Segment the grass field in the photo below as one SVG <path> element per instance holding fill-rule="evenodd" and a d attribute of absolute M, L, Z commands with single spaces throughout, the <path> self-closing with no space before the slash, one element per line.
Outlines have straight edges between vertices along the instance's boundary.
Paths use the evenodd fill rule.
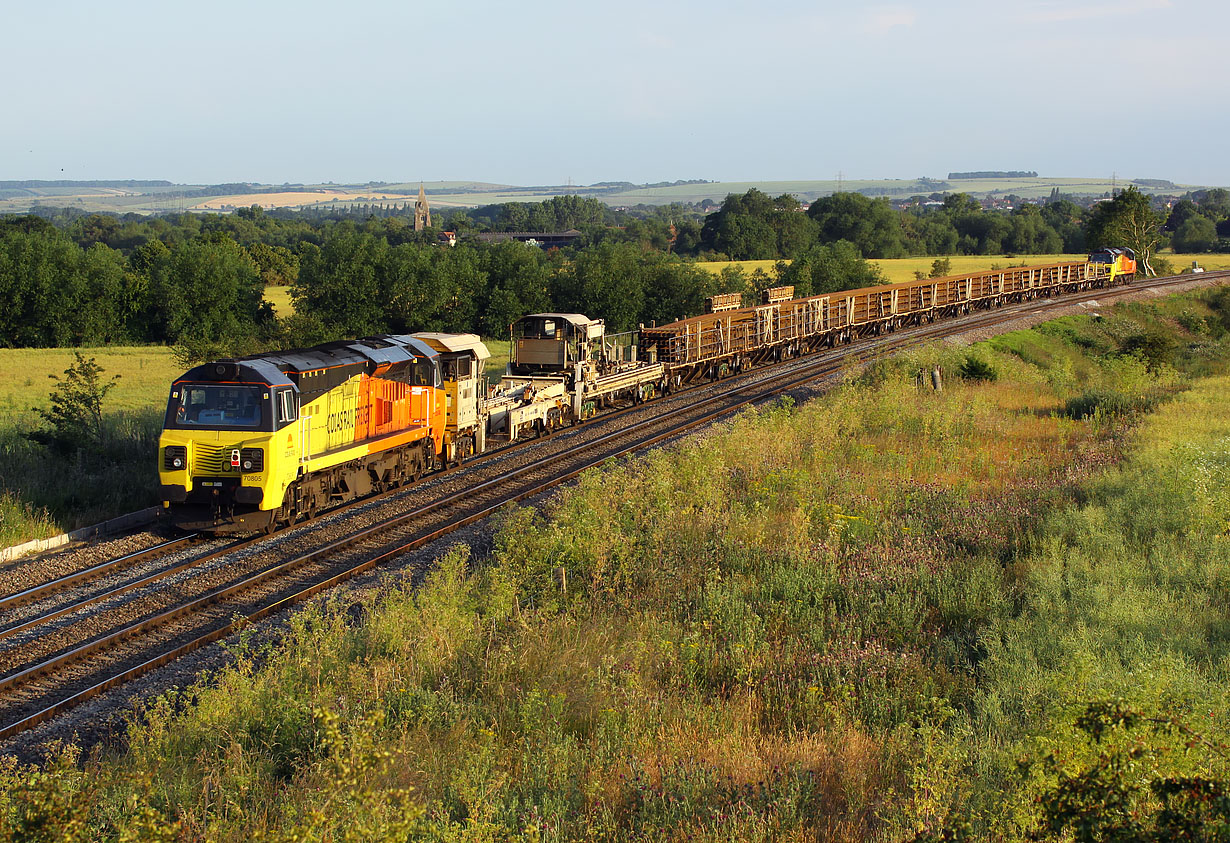
<path fill-rule="evenodd" d="M 698 262 L 698 266 L 716 275 L 721 273 L 725 269 L 729 267 L 736 267 L 740 268 L 749 275 L 759 269 L 771 276 L 775 276 L 777 260 L 748 260 L 746 261 L 714 261 Z"/>
<path fill-rule="evenodd" d="M 141 411 L 162 405 L 166 400 L 168 387 L 174 377 L 182 373 L 182 369 L 173 361 L 170 347 L 113 347 L 79 349 L 85 358 L 93 357 L 104 370 L 104 380 L 115 374 L 121 376 L 107 397 L 105 405 L 109 411 Z M 48 406 L 48 394 L 57 384 L 48 375 L 60 376 L 74 361 L 74 349 L 0 349 L 0 423 L 33 419 L 33 406 Z"/>
<path fill-rule="evenodd" d="M 1037 265 L 1084 260 L 1087 256 L 1083 254 L 1055 254 L 1050 255 L 976 256 L 949 256 L 950 266 L 949 274 L 956 275 L 1012 266 Z M 916 271 L 929 273 L 935 257 L 912 257 L 887 260 L 876 259 L 869 261 L 880 267 L 889 283 L 901 283 L 914 280 Z M 1193 260 L 1207 270 L 1230 269 L 1230 254 L 1174 254 L 1166 250 L 1157 256 L 1170 261 L 1174 271 L 1179 272 L 1191 266 Z M 758 269 L 773 275 L 777 260 L 753 260 L 749 261 L 723 261 L 701 262 L 699 266 L 715 274 L 730 266 L 739 266 L 748 274 Z"/>
<path fill-rule="evenodd" d="M 1168 260 L 1172 265 L 1173 271 L 1180 272 L 1190 267 L 1194 260 L 1197 264 L 1208 271 L 1230 269 L 1230 254 L 1177 254 L 1165 249 L 1158 257 Z"/>
<path fill-rule="evenodd" d="M 1086 255 L 1021 255 L 1012 257 L 996 256 L 954 256 L 947 258 L 950 262 L 950 274 L 954 275 L 987 270 L 997 267 L 1019 266 L 1023 263 L 1031 265 L 1083 260 Z M 869 261 L 882 269 L 889 283 L 900 283 L 914 280 L 916 271 L 929 273 L 935 257 L 913 257 L 900 259 Z M 758 268 L 771 275 L 775 272 L 776 260 L 755 260 L 751 261 L 722 261 L 704 262 L 697 265 L 715 274 L 730 266 L 738 266 L 750 274 Z"/>
<path fill-rule="evenodd" d="M 294 311 L 291 295 L 291 290 L 290 286 L 272 285 L 267 285 L 264 290 L 264 299 L 272 305 L 275 312 L 280 318 L 292 315 Z"/>
<path fill-rule="evenodd" d="M 259 193 L 231 195 L 210 199 L 192 206 L 192 210 L 219 210 L 225 206 L 242 207 L 257 205 L 268 208 L 297 207 L 327 202 L 380 201 L 413 202 L 415 197 L 402 194 L 394 194 L 373 190 L 325 190 L 321 189 L 275 193 Z"/>
<path fill-rule="evenodd" d="M 949 275 L 957 275 L 1013 266 L 1030 265 L 1040 265 L 1072 261 L 1083 261 L 1088 256 L 1082 255 L 1017 255 L 1012 257 L 998 256 L 954 256 L 946 258 L 950 263 Z M 869 261 L 880 267 L 889 283 L 901 283 L 914 280 L 916 270 L 925 274 L 930 272 L 932 264 L 937 258 L 933 257 L 914 257 L 889 260 L 875 260 Z"/>

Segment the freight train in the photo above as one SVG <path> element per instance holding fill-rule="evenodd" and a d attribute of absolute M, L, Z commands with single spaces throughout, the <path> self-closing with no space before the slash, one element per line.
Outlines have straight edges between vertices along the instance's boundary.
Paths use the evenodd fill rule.
<path fill-rule="evenodd" d="M 715 380 L 748 368 L 913 325 L 1021 301 L 1130 281 L 1136 270 L 1134 254 L 1125 248 L 1092 253 L 1087 261 L 1004 269 L 795 298 L 791 287 L 765 289 L 759 304 L 744 308 L 737 293 L 711 297 L 703 315 L 623 334 L 607 334 L 604 323 L 576 313 L 535 313 L 513 322 L 508 370 L 498 384 L 489 387 L 482 371 L 490 352 L 476 335 L 432 333 L 378 336 L 244 358 L 214 361 L 191 369 L 172 384 L 159 449 L 160 496 L 174 523 L 181 528 L 218 533 L 266 532 L 313 516 L 324 506 L 417 481 L 422 474 L 460 463 L 494 442 L 508 442 L 586 420 L 614 402 L 640 402 L 701 380 Z"/>

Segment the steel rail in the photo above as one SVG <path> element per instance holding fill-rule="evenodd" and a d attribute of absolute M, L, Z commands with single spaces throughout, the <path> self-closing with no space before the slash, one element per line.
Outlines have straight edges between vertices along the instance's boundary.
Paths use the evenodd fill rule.
<path fill-rule="evenodd" d="M 198 538 L 198 534 L 193 533 L 163 542 L 72 573 L 0 598 L 0 613 L 25 604 L 84 581 L 96 578 L 110 571 L 128 567 L 150 558 L 166 555 Z"/>

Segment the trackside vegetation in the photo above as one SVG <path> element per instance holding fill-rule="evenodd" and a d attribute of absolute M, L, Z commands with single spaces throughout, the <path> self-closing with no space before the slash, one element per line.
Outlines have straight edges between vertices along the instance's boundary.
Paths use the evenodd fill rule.
<path fill-rule="evenodd" d="M 823 400 L 747 413 L 694 442 L 593 471 L 544 510 L 508 511 L 488 554 L 455 545 L 420 583 L 389 577 L 379 597 L 357 606 L 336 597 L 295 615 L 280 645 L 235 643 L 234 664 L 194 687 L 159 698 L 133 720 L 124 746 L 85 757 L 68 745 L 37 770 L 8 762 L 0 770 L 0 834 L 19 840 L 700 840 L 1159 839 L 1227 833 L 1230 772 L 1230 631 L 1223 608 L 1230 581 L 1230 291 L 1214 290 L 1065 319 L 968 348 L 933 346 L 870 365 Z M 946 375 L 942 392 L 922 376 L 938 365 Z"/>

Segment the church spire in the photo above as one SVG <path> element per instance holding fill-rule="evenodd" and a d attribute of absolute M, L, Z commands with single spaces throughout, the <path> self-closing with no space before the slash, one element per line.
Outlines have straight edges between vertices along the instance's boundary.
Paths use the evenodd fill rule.
<path fill-rule="evenodd" d="M 414 206 L 414 231 L 421 231 L 427 228 L 431 227 L 431 215 L 423 183 L 421 181 L 419 193 Z"/>

